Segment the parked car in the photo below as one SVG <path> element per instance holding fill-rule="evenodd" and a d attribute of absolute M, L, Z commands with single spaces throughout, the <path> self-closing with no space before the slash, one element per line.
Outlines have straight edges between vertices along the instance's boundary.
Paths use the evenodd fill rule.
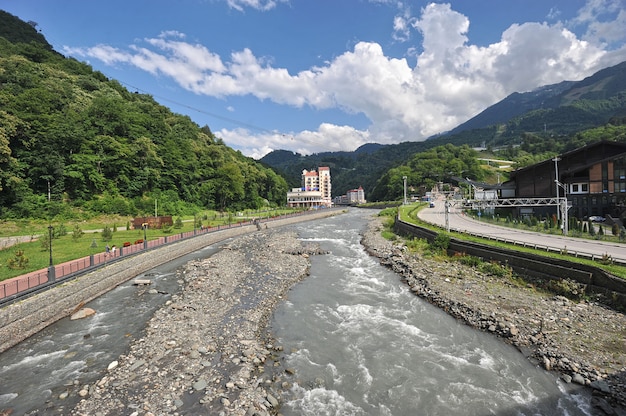
<path fill-rule="evenodd" d="M 590 216 L 588 219 L 593 222 L 604 222 L 606 219 L 604 217 L 600 216 Z"/>

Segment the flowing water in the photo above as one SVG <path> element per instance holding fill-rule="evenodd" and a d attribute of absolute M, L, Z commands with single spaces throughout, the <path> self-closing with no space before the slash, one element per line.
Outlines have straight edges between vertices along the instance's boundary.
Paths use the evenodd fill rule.
<path fill-rule="evenodd" d="M 410 293 L 398 277 L 365 253 L 359 242 L 370 211 L 352 210 L 347 214 L 324 220 L 302 223 L 294 226 L 304 240 L 317 242 L 331 254 L 312 257 L 311 275 L 289 292 L 288 300 L 276 311 L 272 327 L 287 352 L 284 365 L 296 369 L 296 380 L 289 400 L 280 411 L 285 415 L 589 415 L 589 395 L 584 391 L 570 391 L 553 376 L 533 366 L 516 350 L 493 337 L 465 326 Z M 87 384 L 99 379 L 109 363 L 126 352 L 131 341 L 141 335 L 151 314 L 178 290 L 176 271 L 187 260 L 206 257 L 219 248 L 211 246 L 146 273 L 159 293 L 150 295 L 128 282 L 88 304 L 98 312 L 91 319 L 72 321 L 65 318 L 0 355 L 0 410 L 13 409 L 12 415 L 34 414 L 49 415 L 67 414 L 79 398 L 74 394 L 63 400 L 58 398 L 75 381 Z"/>
<path fill-rule="evenodd" d="M 66 414 L 81 399 L 75 393 L 64 399 L 58 399 L 67 390 L 74 390 L 73 383 L 87 384 L 102 377 L 103 369 L 127 351 L 132 340 L 142 336 L 146 324 L 156 309 L 160 307 L 180 289 L 175 271 L 185 263 L 194 259 L 207 257 L 218 250 L 218 246 L 210 246 L 153 269 L 139 277 L 153 281 L 147 289 L 133 285 L 132 279 L 86 305 L 97 311 L 91 318 L 72 321 L 68 318 L 64 318 L 10 349 L 0 355 L 0 411 L 11 409 L 11 415 L 58 415 Z M 148 289 L 156 289 L 159 293 L 153 294 L 147 293 Z"/>
<path fill-rule="evenodd" d="M 301 224 L 297 227 L 303 240 L 317 243 L 331 254 L 312 257 L 311 275 L 290 291 L 288 299 L 275 313 L 272 329 L 285 351 L 284 365 L 295 370 L 291 397 L 280 411 L 286 415 L 590 415 L 588 391 L 564 384 L 553 375 L 533 365 L 514 348 L 491 335 L 470 328 L 412 294 L 396 274 L 382 266 L 365 252 L 360 243 L 360 232 L 365 229 L 368 211 L 352 210 L 348 214 L 321 221 Z"/>

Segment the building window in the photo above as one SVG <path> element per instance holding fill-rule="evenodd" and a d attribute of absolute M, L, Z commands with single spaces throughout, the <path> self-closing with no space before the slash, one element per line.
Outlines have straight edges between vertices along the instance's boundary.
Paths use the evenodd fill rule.
<path fill-rule="evenodd" d="M 626 157 L 622 157 L 614 161 L 614 192 L 626 192 Z"/>
<path fill-rule="evenodd" d="M 573 194 L 577 194 L 588 193 L 588 191 L 589 187 L 587 183 L 574 183 L 569 185 L 569 192 Z"/>

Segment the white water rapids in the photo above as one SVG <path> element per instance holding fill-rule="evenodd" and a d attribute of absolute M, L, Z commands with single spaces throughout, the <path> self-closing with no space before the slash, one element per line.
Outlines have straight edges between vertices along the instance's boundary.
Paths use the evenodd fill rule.
<path fill-rule="evenodd" d="M 275 314 L 272 329 L 286 352 L 284 365 L 295 370 L 290 399 L 280 411 L 285 415 L 590 415 L 588 392 L 565 385 L 553 375 L 533 365 L 516 349 L 491 335 L 477 331 L 459 322 L 411 293 L 397 275 L 379 264 L 377 259 L 369 256 L 360 244 L 360 231 L 365 228 L 367 211 L 353 210 L 348 214 L 317 222 L 300 224 L 297 228 L 302 239 L 307 242 L 316 242 L 331 254 L 312 257 L 311 275 L 290 292 L 286 301 Z"/>

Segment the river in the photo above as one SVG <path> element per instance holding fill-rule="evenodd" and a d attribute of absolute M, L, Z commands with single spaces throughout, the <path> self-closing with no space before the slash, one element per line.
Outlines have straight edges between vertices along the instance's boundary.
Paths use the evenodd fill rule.
<path fill-rule="evenodd" d="M 274 315 L 272 329 L 286 352 L 282 358 L 285 366 L 293 368 L 296 373 L 290 394 L 281 411 L 284 416 L 304 415 L 590 415 L 588 393 L 583 390 L 571 391 L 553 375 L 534 366 L 515 349 L 492 336 L 469 328 L 409 292 L 398 276 L 367 255 L 360 243 L 360 234 L 372 212 L 355 209 L 344 215 L 292 225 L 304 241 L 314 241 L 331 254 L 312 256 L 311 275 L 292 289 Z M 58 399 L 74 379 L 85 385 L 101 377 L 102 369 L 127 351 L 130 342 L 142 335 L 146 322 L 179 288 L 175 271 L 188 260 L 210 256 L 224 243 L 218 243 L 146 273 L 156 291 L 150 295 L 128 282 L 88 304 L 98 313 L 90 319 L 74 321 L 65 318 L 0 355 L 0 409 L 13 409 L 12 415 L 67 414 L 79 398 L 75 395 Z"/>
<path fill-rule="evenodd" d="M 0 416 L 3 410 L 11 409 L 10 415 L 64 415 L 81 399 L 76 394 L 59 399 L 72 383 L 88 384 L 102 377 L 102 370 L 121 355 L 127 352 L 131 342 L 143 335 L 146 323 L 157 309 L 181 289 L 176 272 L 184 264 L 194 259 L 205 258 L 219 250 L 220 246 L 230 240 L 225 240 L 158 267 L 138 277 L 151 280 L 152 284 L 146 289 L 133 285 L 134 278 L 87 304 L 98 313 L 88 319 L 74 320 L 64 318 L 6 351 L 0 354 Z M 157 293 L 149 293 L 148 289 L 154 289 Z"/>
<path fill-rule="evenodd" d="M 591 414 L 588 392 L 566 385 L 553 375 L 533 365 L 516 349 L 491 335 L 468 327 L 411 293 L 399 277 L 366 253 L 360 243 L 360 234 L 365 228 L 368 211 L 352 210 L 349 214 L 301 225 L 298 229 L 303 240 L 317 243 L 331 254 L 312 257 L 311 275 L 291 291 L 287 301 L 275 312 L 272 329 L 285 351 L 284 365 L 296 371 L 290 398 L 281 410 L 284 415 L 584 415 Z"/>

